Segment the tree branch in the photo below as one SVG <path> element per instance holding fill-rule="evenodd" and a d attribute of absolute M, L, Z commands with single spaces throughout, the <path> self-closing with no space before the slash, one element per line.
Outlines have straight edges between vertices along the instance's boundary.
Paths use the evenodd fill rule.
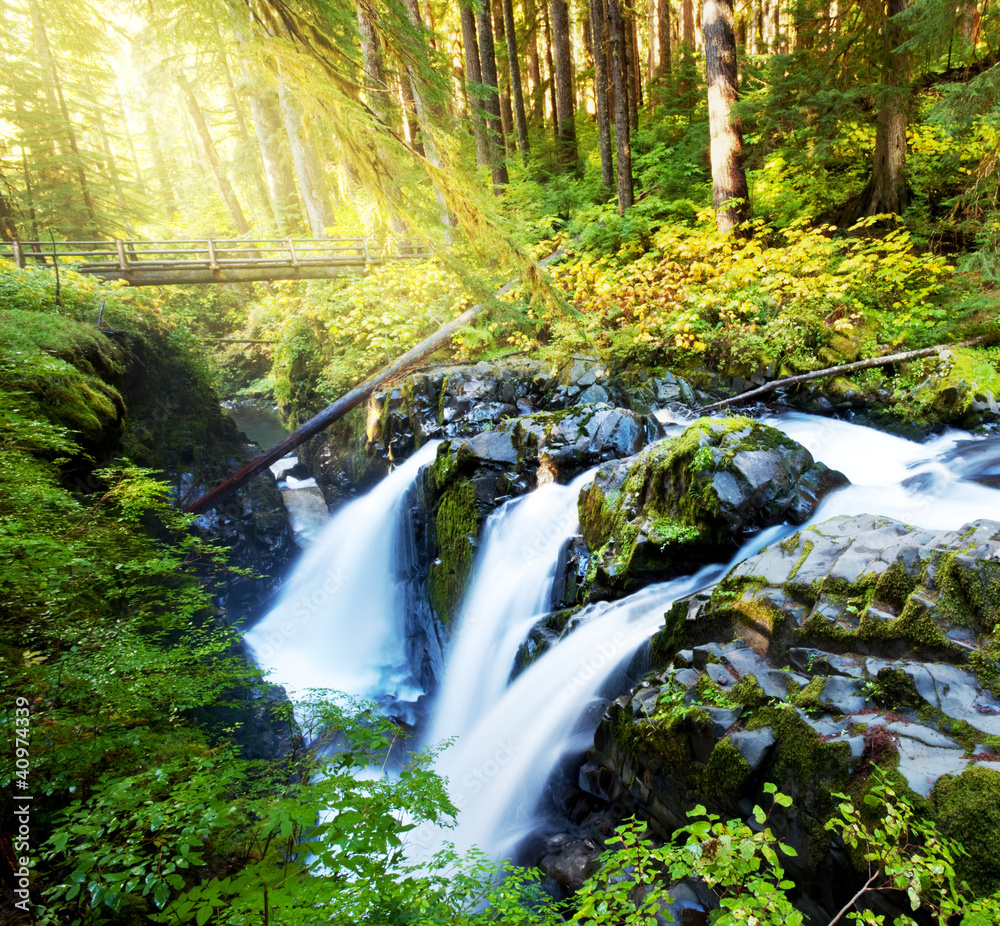
<path fill-rule="evenodd" d="M 794 385 L 829 376 L 848 373 L 899 362 L 903 362 L 940 353 L 946 350 L 975 346 L 998 337 L 997 332 L 959 342 L 883 356 L 775 380 L 758 388 L 724 400 L 697 409 L 698 412 L 707 412 L 754 398 L 768 393 L 786 385 Z"/>

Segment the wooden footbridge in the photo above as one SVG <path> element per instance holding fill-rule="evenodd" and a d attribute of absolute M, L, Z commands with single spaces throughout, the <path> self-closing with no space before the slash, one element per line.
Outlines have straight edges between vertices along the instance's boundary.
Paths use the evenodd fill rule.
<path fill-rule="evenodd" d="M 112 241 L 24 241 L 0 242 L 0 257 L 21 266 L 42 266 L 63 268 L 109 280 L 125 281 L 132 286 L 169 285 L 289 280 L 326 279 L 395 261 L 427 259 L 431 254 L 426 248 L 402 245 L 394 253 L 372 252 L 366 238 L 287 239 L 240 239 L 226 240 L 204 239 L 144 241 L 116 239 Z"/>

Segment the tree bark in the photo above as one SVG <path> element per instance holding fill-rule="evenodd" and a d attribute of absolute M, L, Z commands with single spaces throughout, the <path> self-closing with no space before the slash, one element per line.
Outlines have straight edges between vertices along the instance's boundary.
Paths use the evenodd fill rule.
<path fill-rule="evenodd" d="M 532 120 L 540 125 L 543 121 L 544 115 L 544 92 L 541 75 L 538 42 L 538 17 L 536 0 L 525 0 L 524 6 L 527 31 L 526 57 L 531 94 Z"/>
<path fill-rule="evenodd" d="M 742 138 L 739 124 L 733 119 L 732 108 L 738 98 L 736 46 L 733 25 L 733 0 L 705 0 L 703 10 L 709 119 L 711 140 L 711 161 L 713 181 L 713 198 L 719 232 L 724 235 L 732 233 L 738 225 L 749 217 L 749 194 L 745 172 L 742 162 Z"/>
<path fill-rule="evenodd" d="M 484 112 L 485 108 L 481 89 L 482 77 L 475 14 L 471 4 L 472 0 L 460 0 L 459 4 L 468 95 L 476 150 L 477 165 L 482 166 L 489 164 L 489 150 Z"/>
<path fill-rule="evenodd" d="M 31 0 L 30 5 L 33 39 L 44 69 L 48 72 L 51 83 L 51 89 L 58 101 L 63 125 L 76 166 L 76 173 L 89 224 L 88 231 L 96 235 L 98 231 L 96 215 L 74 128 L 69 113 L 55 58 L 52 53 L 40 7 L 35 0 Z"/>
<path fill-rule="evenodd" d="M 476 16 L 482 76 L 482 82 L 486 90 L 484 104 L 487 114 L 489 161 L 491 169 L 495 196 L 500 194 L 509 181 L 504 156 L 504 148 L 497 75 L 497 69 L 489 0 L 485 0 L 477 7 Z"/>
<path fill-rule="evenodd" d="M 579 162 L 574 117 L 574 90 L 573 86 L 569 15 L 567 0 L 550 0 L 550 16 L 554 54 L 556 97 L 558 124 L 558 149 L 561 163 L 566 170 L 573 172 L 577 171 Z"/>
<path fill-rule="evenodd" d="M 255 134 L 263 165 L 270 205 L 278 229 L 283 233 L 300 230 L 301 217 L 294 173 L 287 157 L 281 147 L 282 126 L 275 91 L 252 85 L 249 69 L 244 61 L 244 76 L 248 83 L 248 100 Z"/>
<path fill-rule="evenodd" d="M 415 113 L 424 141 L 422 148 L 429 163 L 440 172 L 443 166 L 421 96 L 419 84 L 412 68 L 408 68 L 403 76 L 404 83 L 408 80 Z M 432 178 L 432 184 L 440 211 L 441 222 L 445 230 L 444 237 L 448 247 L 452 244 L 451 228 L 455 224 L 449 211 L 444 193 L 436 179 Z M 417 26 L 423 25 L 418 0 L 404 0 L 412 25 Z"/>
<path fill-rule="evenodd" d="M 527 165 L 530 152 L 530 147 L 521 76 L 512 0 L 502 0 L 510 78 L 517 132 L 518 147 L 521 153 L 523 163 Z"/>
<path fill-rule="evenodd" d="M 0 173 L 0 240 L 13 241 L 19 237 L 16 214 L 11 202 L 9 192 L 13 188 L 4 176 Z"/>
<path fill-rule="evenodd" d="M 252 179 L 262 206 L 266 209 L 270 203 L 269 193 L 258 156 L 260 155 L 260 146 L 252 141 L 227 56 L 222 49 L 223 41 L 217 25 L 215 31 L 220 46 L 219 53 L 219 61 L 223 72 L 232 110 L 236 119 L 237 133 L 241 146 L 247 154 L 246 166 L 252 174 Z"/>
<path fill-rule="evenodd" d="M 590 0 L 591 12 L 590 18 L 593 32 L 594 66 L 595 71 L 594 88 L 603 184 L 609 191 L 615 184 L 610 122 L 611 122 L 608 95 L 608 77 L 606 69 L 607 24 L 601 0 Z"/>
<path fill-rule="evenodd" d="M 238 234 L 243 235 L 249 233 L 250 227 L 219 157 L 206 120 L 192 89 L 185 76 L 181 73 L 177 79 L 185 99 L 191 117 L 201 141 L 204 153 L 212 168 L 219 191 L 231 215 Z"/>
<path fill-rule="evenodd" d="M 617 156 L 617 194 L 619 216 L 634 204 L 634 193 L 631 161 L 627 90 L 626 38 L 624 25 L 618 0 L 607 0 L 609 37 L 612 51 L 612 77 L 614 94 Z"/>
<path fill-rule="evenodd" d="M 131 162 L 132 172 L 136 182 L 141 187 L 143 184 L 143 175 L 142 168 L 137 155 L 133 137 L 128 124 L 128 115 L 125 104 L 120 92 L 117 92 L 116 97 L 118 118 L 122 127 L 131 158 Z"/>
<path fill-rule="evenodd" d="M 909 203 L 909 197 L 905 166 L 907 115 L 910 91 L 906 85 L 909 73 L 909 53 L 896 51 L 905 39 L 904 29 L 897 18 L 908 6 L 908 0 L 888 0 L 888 15 L 884 27 L 884 47 L 882 103 L 878 115 L 872 177 L 868 185 L 864 214 L 870 216 L 886 213 L 901 214 Z"/>
<path fill-rule="evenodd" d="M 671 75 L 671 49 L 670 0 L 658 0 L 657 8 L 658 36 L 658 77 L 661 82 L 667 83 Z"/>
<path fill-rule="evenodd" d="M 495 32 L 494 34 L 498 73 L 498 82 L 502 128 L 505 141 L 506 154 L 512 152 L 515 147 L 515 133 L 510 81 L 510 65 L 507 48 L 503 6 L 502 0 L 493 0 L 492 11 Z"/>
<path fill-rule="evenodd" d="M 545 49 L 545 53 L 547 68 L 547 80 L 549 91 L 554 135 L 557 145 L 560 138 L 559 118 L 556 91 L 555 68 L 553 61 L 553 55 L 552 32 L 550 23 L 548 2 L 541 0 L 541 6 L 543 13 Z"/>
<path fill-rule="evenodd" d="M 421 156 L 425 156 L 426 150 L 421 138 L 421 120 L 417 110 L 416 100 L 413 89 L 412 75 L 405 71 L 399 75 L 399 84 L 401 104 L 403 118 L 406 128 L 406 134 L 411 150 Z"/>
<path fill-rule="evenodd" d="M 629 15 L 627 21 L 630 26 L 632 73 L 633 84 L 630 89 L 634 90 L 634 95 L 630 97 L 634 102 L 632 109 L 632 120 L 631 127 L 633 131 L 638 130 L 638 123 L 639 111 L 643 104 L 643 85 L 642 74 L 643 70 L 638 38 L 638 18 L 633 10 Z"/>
<path fill-rule="evenodd" d="M 154 171 L 160 191 L 160 196 L 166 211 L 168 222 L 173 223 L 176 218 L 177 210 L 176 198 L 166 160 L 153 117 L 147 105 L 143 104 L 143 114 L 146 138 L 153 164 Z"/>
<path fill-rule="evenodd" d="M 91 94 L 94 100 L 95 106 L 94 110 L 103 150 L 107 161 L 108 172 L 111 178 L 118 208 L 122 218 L 122 224 L 132 238 L 136 234 L 132 223 L 124 188 L 113 149 L 112 141 L 103 116 L 102 108 L 95 92 L 91 89 Z"/>

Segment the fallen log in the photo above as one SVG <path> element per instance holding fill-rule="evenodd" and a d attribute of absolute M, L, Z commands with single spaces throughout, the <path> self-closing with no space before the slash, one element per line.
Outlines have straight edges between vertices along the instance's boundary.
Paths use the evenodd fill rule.
<path fill-rule="evenodd" d="M 770 392 L 784 386 L 794 385 L 833 375 L 843 374 L 934 355 L 947 350 L 976 346 L 995 339 L 997 335 L 993 333 L 959 342 L 883 356 L 775 380 L 760 387 L 697 409 L 698 412 L 707 412 L 752 399 Z"/>
<path fill-rule="evenodd" d="M 313 436 L 323 430 L 369 398 L 376 389 L 408 369 L 443 346 L 459 330 L 469 324 L 487 307 L 477 303 L 405 353 L 392 363 L 384 367 L 308 421 L 282 441 L 248 463 L 228 479 L 183 509 L 187 512 L 199 514 L 212 509 L 231 495 L 256 475 Z M 562 257 L 567 249 L 560 248 L 539 262 L 540 267 L 548 266 Z M 496 291 L 495 296 L 499 297 L 511 291 L 518 283 L 520 279 L 509 282 Z"/>

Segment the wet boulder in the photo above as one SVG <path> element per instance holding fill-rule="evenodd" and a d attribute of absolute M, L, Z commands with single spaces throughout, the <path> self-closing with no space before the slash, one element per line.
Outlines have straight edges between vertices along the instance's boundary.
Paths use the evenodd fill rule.
<path fill-rule="evenodd" d="M 877 783 L 880 768 L 896 791 L 936 818 L 941 828 L 973 851 L 959 862 L 960 874 L 984 894 L 1000 888 L 1000 847 L 992 828 L 972 825 L 976 815 L 992 820 L 1000 794 L 1000 643 L 996 620 L 1000 607 L 1000 521 L 976 521 L 956 531 L 921 530 L 892 519 L 867 516 L 835 518 L 802 530 L 739 564 L 716 586 L 675 602 L 651 645 L 654 668 L 634 688 L 615 699 L 602 718 L 580 782 L 585 792 L 648 818 L 655 833 L 665 837 L 685 821 L 686 811 L 699 802 L 718 814 L 748 816 L 755 804 L 767 805 L 762 784 L 772 781 L 795 802 L 771 818 L 776 833 L 799 851 L 788 870 L 822 911 L 836 911 L 857 887 L 859 874 L 823 826 L 837 813 L 837 792 L 862 795 Z"/>
<path fill-rule="evenodd" d="M 504 420 L 545 408 L 561 408 L 565 401 L 552 404 L 552 395 L 556 385 L 556 376 L 544 365 L 536 361 L 518 359 L 501 362 L 446 366 L 409 374 L 392 388 L 374 393 L 368 403 L 366 431 L 367 451 L 370 456 L 399 461 L 431 439 L 467 437 L 497 426 Z"/>
<path fill-rule="evenodd" d="M 583 537 L 592 555 L 592 579 L 597 597 L 612 597 L 651 581 L 684 571 L 699 561 L 722 558 L 739 545 L 748 533 L 783 521 L 804 522 L 827 493 L 848 483 L 845 476 L 814 461 L 809 451 L 777 430 L 747 418 L 699 419 L 678 437 L 650 445 L 634 457 L 610 462 L 599 469 L 593 482 L 580 493 L 579 512 Z"/>
<path fill-rule="evenodd" d="M 580 473 L 602 462 L 634 455 L 648 443 L 663 436 L 663 428 L 655 418 L 601 403 L 577 405 L 563 411 L 538 413 L 521 417 L 509 423 L 507 428 L 522 460 L 529 466 L 535 465 L 540 482 L 551 481 L 566 483 Z"/>

